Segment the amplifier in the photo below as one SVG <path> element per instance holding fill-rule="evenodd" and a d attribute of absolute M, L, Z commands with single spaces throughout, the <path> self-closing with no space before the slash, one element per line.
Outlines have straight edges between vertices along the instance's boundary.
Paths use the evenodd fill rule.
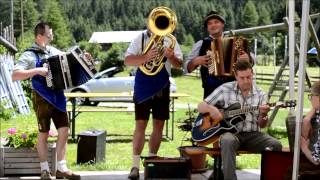
<path fill-rule="evenodd" d="M 287 178 L 288 172 L 292 172 L 293 160 L 293 156 L 294 156 L 293 152 L 290 152 L 287 150 L 283 151 L 264 151 L 262 152 L 261 161 L 261 172 L 260 179 L 263 180 L 282 180 Z M 300 155 L 300 164 L 308 162 L 304 155 Z"/>
<path fill-rule="evenodd" d="M 103 161 L 105 160 L 105 156 L 106 136 L 106 131 L 87 131 L 80 133 L 78 136 L 77 160 L 77 164 L 84 163 L 94 163 L 98 162 Z"/>
<path fill-rule="evenodd" d="M 164 179 L 162 178 L 169 179 L 191 179 L 191 163 L 190 159 L 181 157 L 177 158 L 156 157 L 147 157 L 144 161 L 144 176 L 146 180 L 149 179 Z"/>

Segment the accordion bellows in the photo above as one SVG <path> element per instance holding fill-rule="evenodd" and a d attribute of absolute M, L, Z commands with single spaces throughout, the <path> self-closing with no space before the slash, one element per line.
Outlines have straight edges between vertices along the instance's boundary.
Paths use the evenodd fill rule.
<path fill-rule="evenodd" d="M 46 61 L 48 68 L 48 75 L 46 78 L 48 88 L 59 90 L 66 89 L 78 86 L 85 83 L 93 77 L 96 72 L 93 61 L 85 57 L 85 56 L 81 49 L 77 46 L 75 46 L 66 53 L 61 54 L 49 57 Z"/>
<path fill-rule="evenodd" d="M 239 56 L 242 52 L 243 51 L 248 53 L 248 40 L 241 36 L 238 37 L 235 36 L 231 37 L 213 39 L 211 43 L 210 50 L 207 51 L 207 55 L 209 55 L 210 59 L 208 67 L 208 72 L 210 75 L 219 76 L 233 76 L 233 66 L 238 59 Z"/>

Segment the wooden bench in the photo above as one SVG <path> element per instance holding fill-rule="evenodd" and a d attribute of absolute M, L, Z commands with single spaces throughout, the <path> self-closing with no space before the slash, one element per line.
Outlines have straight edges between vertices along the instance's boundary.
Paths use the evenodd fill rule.
<path fill-rule="evenodd" d="M 112 102 L 117 102 L 116 98 L 133 98 L 133 94 L 129 93 L 130 94 L 122 93 L 65 93 L 65 95 L 71 103 L 72 107 L 67 110 L 70 119 L 71 127 L 71 137 L 74 142 L 75 140 L 75 119 L 77 115 L 82 112 L 134 112 L 134 110 L 128 109 L 124 110 L 120 109 L 119 110 L 115 109 L 106 109 L 102 110 L 98 109 L 89 109 L 83 108 L 78 106 L 76 102 L 76 98 L 103 98 L 105 97 L 110 98 L 114 98 Z M 181 93 L 171 93 L 170 95 L 171 105 L 170 109 L 171 115 L 171 138 L 169 135 L 169 123 L 170 122 L 166 121 L 166 125 L 165 137 L 171 140 L 175 139 L 174 138 L 174 121 L 175 103 L 174 105 L 175 99 L 176 99 L 180 98 L 178 97 L 188 97 L 189 95 Z"/>
<path fill-rule="evenodd" d="M 214 180 L 219 180 L 223 179 L 222 164 L 221 152 L 220 148 L 209 148 L 206 150 L 206 154 L 210 155 L 214 160 L 213 169 L 214 174 L 213 175 Z M 254 153 L 247 151 L 242 150 L 238 150 L 236 153 L 237 156 L 243 154 L 261 154 L 259 153 Z"/>
<path fill-rule="evenodd" d="M 214 160 L 213 171 L 214 180 L 218 180 L 223 179 L 222 164 L 221 153 L 221 149 L 217 147 L 217 144 L 215 144 L 214 148 L 209 148 L 205 146 L 196 146 L 192 147 L 192 146 L 184 148 L 184 153 L 190 157 L 194 155 L 207 154 L 211 156 Z M 261 154 L 259 153 L 254 153 L 247 151 L 242 150 L 238 150 L 237 153 L 237 155 L 246 154 Z"/>
<path fill-rule="evenodd" d="M 74 118 L 72 114 L 73 112 L 73 111 L 71 107 L 67 107 L 67 109 L 68 117 L 69 117 L 74 120 L 80 113 L 85 112 L 121 112 L 134 113 L 135 111 L 134 109 L 130 108 L 110 108 L 106 107 L 100 108 L 96 109 L 98 108 L 79 107 L 74 110 Z M 164 136 L 168 137 L 168 126 L 166 123 L 166 135 Z M 176 109 L 172 110 L 174 109 L 170 108 L 170 113 L 175 112 L 176 112 Z M 75 120 L 73 123 L 71 120 L 71 125 L 72 127 L 75 126 Z"/>
<path fill-rule="evenodd" d="M 213 178 L 214 180 L 218 180 L 223 179 L 222 164 L 221 153 L 221 149 L 219 148 L 207 148 L 204 152 L 204 153 L 210 155 L 213 159 L 214 157 L 213 173 L 214 171 Z M 261 152 L 257 153 L 247 151 L 243 150 L 238 150 L 236 153 L 237 157 L 238 155 L 247 154 L 261 154 Z M 284 147 L 282 150 L 282 152 L 289 152 L 289 148 L 288 147 Z"/>
<path fill-rule="evenodd" d="M 68 116 L 70 120 L 71 137 L 72 141 L 75 141 L 75 128 L 76 124 L 75 120 L 77 116 L 81 113 L 88 112 L 122 112 L 133 113 L 134 111 L 134 109 L 124 108 L 106 108 L 108 107 L 102 108 L 90 108 L 83 106 L 77 106 L 73 111 L 72 107 L 67 107 L 67 110 Z"/>
<path fill-rule="evenodd" d="M 123 109 L 117 108 L 118 109 L 106 108 L 97 109 L 87 108 L 79 108 L 75 110 L 76 113 L 87 112 L 135 112 L 134 109 L 122 108 Z M 71 108 L 67 108 L 67 112 L 70 113 L 72 112 L 72 109 Z"/>

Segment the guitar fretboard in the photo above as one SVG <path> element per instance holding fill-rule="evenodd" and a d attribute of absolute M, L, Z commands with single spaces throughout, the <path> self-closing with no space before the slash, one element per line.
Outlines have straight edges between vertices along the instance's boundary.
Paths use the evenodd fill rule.
<path fill-rule="evenodd" d="M 252 112 L 253 112 L 259 109 L 259 106 L 252 106 L 250 107 L 246 107 L 239 109 L 226 111 L 224 112 L 224 116 L 227 118 L 238 115 L 247 113 Z M 269 103 L 269 105 L 270 107 L 275 106 L 275 103 Z"/>

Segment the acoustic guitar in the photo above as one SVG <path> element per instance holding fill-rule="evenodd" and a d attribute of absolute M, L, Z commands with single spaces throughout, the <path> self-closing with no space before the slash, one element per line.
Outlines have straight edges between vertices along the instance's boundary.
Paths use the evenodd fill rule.
<path fill-rule="evenodd" d="M 193 141 L 200 145 L 206 145 L 210 143 L 214 143 L 218 140 L 220 135 L 227 132 L 233 133 L 234 134 L 239 132 L 236 126 L 239 122 L 244 121 L 246 117 L 245 114 L 251 112 L 257 111 L 260 106 L 244 107 L 242 109 L 240 103 L 235 103 L 224 109 L 219 109 L 223 115 L 223 119 L 213 119 L 209 113 L 202 114 L 200 113 L 196 119 L 192 128 L 191 133 Z M 273 103 L 267 103 L 271 107 L 279 107 L 283 108 L 290 107 L 296 107 L 296 100 L 289 100 L 289 101 Z"/>

